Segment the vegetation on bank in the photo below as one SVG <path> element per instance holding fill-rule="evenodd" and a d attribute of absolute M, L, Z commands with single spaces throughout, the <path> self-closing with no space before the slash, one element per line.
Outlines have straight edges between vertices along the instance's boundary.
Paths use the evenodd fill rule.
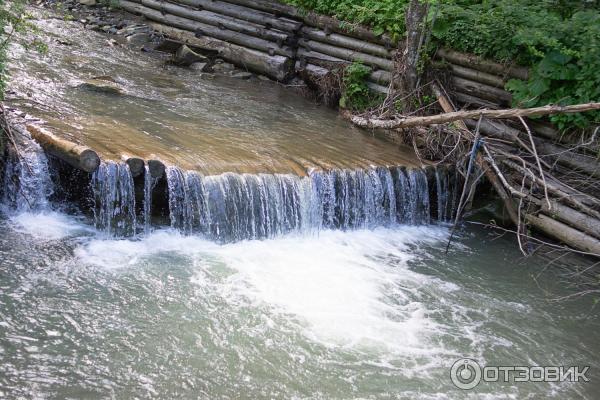
<path fill-rule="evenodd" d="M 531 68 L 529 81 L 511 80 L 506 87 L 513 94 L 515 106 L 530 107 L 551 104 L 568 105 L 600 100 L 600 11 L 600 1 L 596 0 L 430 0 L 428 21 L 433 41 L 428 51 L 440 45 L 508 63 L 517 63 Z M 404 35 L 404 16 L 409 0 L 284 0 L 289 3 L 302 8 L 337 17 L 341 20 L 371 26 L 378 35 L 386 32 L 397 40 Z M 552 121 L 562 128 L 569 126 L 585 127 L 594 122 L 600 122 L 600 112 L 551 116 Z"/>

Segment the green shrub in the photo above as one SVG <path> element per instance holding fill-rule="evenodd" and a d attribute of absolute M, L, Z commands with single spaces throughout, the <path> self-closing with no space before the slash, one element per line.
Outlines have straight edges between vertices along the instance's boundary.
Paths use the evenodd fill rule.
<path fill-rule="evenodd" d="M 377 96 L 373 95 L 366 83 L 366 79 L 370 73 L 371 69 L 359 62 L 355 62 L 344 70 L 342 93 L 339 103 L 341 107 L 356 110 L 363 110 L 372 105 L 376 101 Z"/>

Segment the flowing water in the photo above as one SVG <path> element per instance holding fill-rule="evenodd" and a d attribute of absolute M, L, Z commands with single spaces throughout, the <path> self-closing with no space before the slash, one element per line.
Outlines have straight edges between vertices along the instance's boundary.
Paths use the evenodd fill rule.
<path fill-rule="evenodd" d="M 444 255 L 458 185 L 455 175 L 441 168 L 432 173 L 407 163 L 408 168 L 396 167 L 399 155 L 375 157 L 379 144 L 357 134 L 354 142 L 337 135 L 356 135 L 347 125 L 337 132 L 328 113 L 314 108 L 315 122 L 293 112 L 287 97 L 278 110 L 289 121 L 267 125 L 273 116 L 260 114 L 282 100 L 281 93 L 250 101 L 257 109 L 250 112 L 230 98 L 216 116 L 201 114 L 198 118 L 232 118 L 232 126 L 248 126 L 251 143 L 259 132 L 283 135 L 295 119 L 311 126 L 298 130 L 299 153 L 330 161 L 335 168 L 308 169 L 297 175 L 283 167 L 284 152 L 268 153 L 278 145 L 244 159 L 242 169 L 230 168 L 240 151 L 206 147 L 206 159 L 218 166 L 199 169 L 193 155 L 181 149 L 182 165 L 167 168 L 168 222 L 153 225 L 153 199 L 160 185 L 146 174 L 139 192 L 126 164 L 105 161 L 90 179 L 93 215 L 68 214 L 69 205 L 48 201 L 53 192 L 52 169 L 40 148 L 28 139 L 18 144 L 20 157 L 10 157 L 5 167 L 0 225 L 0 398 L 29 399 L 137 398 L 266 399 L 308 398 L 313 399 L 596 399 L 600 390 L 600 323 L 592 298 L 557 303 L 548 300 L 571 293 L 550 270 L 542 273 L 548 261 L 538 256 L 522 261 L 513 239 L 470 227 L 459 230 L 448 255 Z M 476 359 L 480 364 L 509 366 L 536 365 L 591 366 L 588 383 L 482 383 L 473 390 L 461 391 L 450 382 L 451 364 L 464 357 Z M 42 83 L 33 71 L 30 80 L 37 96 L 49 95 L 54 81 L 58 100 L 48 98 L 46 104 L 66 107 L 69 91 L 58 78 Z M 101 105 L 111 126 L 124 128 L 109 135 L 129 134 L 131 123 L 117 117 L 116 109 L 126 109 L 124 100 Z M 214 101 L 213 92 L 234 93 L 227 83 L 173 88 L 172 99 L 187 91 L 206 91 L 208 110 Z M 49 20 L 43 27 L 52 32 L 77 30 L 70 22 Z M 125 49 L 99 50 L 90 62 L 100 64 Z M 105 140 L 106 152 L 119 159 L 118 140 Z M 88 59 L 88 48 L 69 50 L 80 63 Z M 96 33 L 82 32 L 71 40 L 94 39 Z M 334 138 L 329 142 L 316 141 L 315 131 Z M 166 151 L 178 136 L 164 135 Z M 373 165 L 356 155 L 360 153 L 381 161 Z M 157 120 L 140 118 L 138 126 L 157 124 Z M 81 108 L 94 104 L 84 93 Z M 41 58 L 38 65 L 40 71 L 52 62 Z M 353 149 L 345 166 L 340 155 Z M 164 79 L 161 72 L 140 79 Z M 137 151 L 147 144 L 142 140 L 129 150 Z M 67 126 L 77 119 L 65 111 Z M 290 134 L 280 145 L 295 143 Z M 166 117 L 166 110 L 153 108 L 153 112 Z M 248 125 L 237 125 L 240 113 Z M 565 257 L 556 263 L 578 263 Z M 57 61 L 67 52 L 56 49 Z M 227 140 L 243 133 L 238 128 Z M 140 70 L 151 61 L 141 59 Z"/>
<path fill-rule="evenodd" d="M 32 209 L 6 199 L 0 224 L 0 395 L 9 398 L 186 398 L 276 399 L 283 398 L 349 399 L 353 398 L 390 399 L 524 398 L 595 399 L 599 389 L 599 321 L 591 301 L 549 302 L 550 297 L 569 294 L 549 271 L 533 280 L 531 275 L 540 273 L 546 261 L 534 257 L 521 264 L 513 241 L 476 230 L 461 230 L 448 256 L 443 255 L 450 229 L 442 223 L 427 224 L 437 203 L 442 211 L 452 202 L 452 178 L 439 170 L 431 185 L 421 170 L 340 171 L 303 177 L 230 174 L 208 177 L 172 168 L 168 170 L 172 229 L 145 226 L 136 237 L 118 239 L 119 230 L 136 224 L 130 174 L 124 165 L 104 164 L 92 179 L 97 205 L 95 229 L 89 219 L 68 214 L 46 200 L 52 188 L 47 161 L 38 147 L 27 141 L 24 160 L 10 159 L 4 187 L 29 197 Z M 463 391 L 452 385 L 449 374 L 451 364 L 466 356 L 488 365 L 540 365 L 591 366 L 588 383 L 481 383 L 475 390 Z M 205 230 L 216 225 L 230 230 L 225 242 L 215 241 L 216 231 Z M 430 198 L 432 184 L 441 194 Z M 264 234 L 264 240 L 241 240 Z M 299 229 L 307 220 L 309 229 Z"/>
<path fill-rule="evenodd" d="M 105 160 L 120 161 L 123 157 L 136 156 L 145 159 L 157 158 L 166 163 L 207 175 L 216 175 L 227 172 L 250 173 L 291 173 L 302 175 L 310 169 L 352 168 L 376 165 L 395 165 L 416 166 L 421 164 L 411 149 L 392 146 L 361 131 L 339 117 L 335 111 L 317 105 L 301 97 L 292 89 L 276 83 L 255 78 L 249 81 L 204 74 L 166 64 L 167 56 L 141 52 L 124 44 L 111 46 L 104 34 L 83 29 L 78 21 L 65 21 L 50 13 L 32 9 L 33 21 L 39 32 L 34 36 L 48 47 L 47 53 L 41 54 L 24 45 L 32 41 L 16 42 L 10 49 L 10 92 L 7 96 L 8 101 L 33 115 L 46 121 L 49 128 L 58 135 L 91 147 Z M 80 88 L 80 84 L 95 76 L 109 76 L 118 82 L 126 94 L 118 96 Z"/>

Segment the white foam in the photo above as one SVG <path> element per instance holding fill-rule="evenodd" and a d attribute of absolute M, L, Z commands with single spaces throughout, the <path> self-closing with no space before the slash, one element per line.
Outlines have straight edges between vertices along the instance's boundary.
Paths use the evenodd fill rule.
<path fill-rule="evenodd" d="M 44 240 L 55 240 L 71 236 L 85 232 L 91 232 L 91 228 L 84 225 L 74 217 L 61 213 L 50 211 L 43 211 L 39 212 L 24 212 L 11 216 L 9 219 L 12 229 L 18 232 L 30 235 L 37 239 Z"/>
<path fill-rule="evenodd" d="M 427 308 L 418 298 L 419 288 L 430 283 L 434 278 L 411 271 L 406 264 L 415 256 L 410 245 L 439 241 L 446 237 L 446 230 L 441 228 L 413 227 L 399 227 L 391 229 L 384 228 L 368 231 L 325 231 L 316 236 L 289 236 L 276 239 L 219 245 L 197 237 L 186 237 L 174 232 L 160 231 L 139 240 L 93 240 L 76 251 L 76 255 L 85 262 L 112 269 L 136 265 L 142 258 L 165 252 L 174 252 L 187 255 L 204 261 L 195 265 L 205 265 L 208 259 L 218 259 L 234 272 L 217 285 L 226 300 L 234 306 L 242 301 L 262 308 L 266 307 L 276 314 L 299 326 L 306 336 L 328 346 L 354 348 L 379 348 L 396 353 L 419 355 L 433 354 L 440 349 L 429 348 L 426 338 L 438 328 L 429 316 Z M 205 270 L 199 270 L 192 280 L 199 285 L 205 285 Z"/>

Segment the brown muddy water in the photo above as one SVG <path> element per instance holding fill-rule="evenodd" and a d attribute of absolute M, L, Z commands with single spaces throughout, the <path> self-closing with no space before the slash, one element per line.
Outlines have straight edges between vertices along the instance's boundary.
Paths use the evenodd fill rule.
<path fill-rule="evenodd" d="M 144 159 L 157 158 L 186 170 L 194 170 L 209 175 L 231 172 L 260 173 L 264 172 L 304 174 L 307 169 L 362 168 L 371 166 L 420 165 L 411 149 L 394 146 L 366 134 L 340 118 L 335 111 L 317 105 L 299 96 L 296 91 L 276 83 L 255 78 L 250 81 L 201 73 L 164 63 L 169 56 L 150 55 L 129 47 L 109 45 L 106 35 L 83 29 L 80 23 L 49 18 L 35 22 L 49 49 L 45 55 L 18 45 L 12 47 L 10 69 L 11 76 L 9 101 L 35 116 L 47 121 L 50 128 L 61 136 L 93 148 L 106 160 L 119 160 L 124 156 L 136 156 Z M 96 76 L 110 76 L 122 86 L 125 95 L 113 95 L 77 88 L 82 82 Z"/>

